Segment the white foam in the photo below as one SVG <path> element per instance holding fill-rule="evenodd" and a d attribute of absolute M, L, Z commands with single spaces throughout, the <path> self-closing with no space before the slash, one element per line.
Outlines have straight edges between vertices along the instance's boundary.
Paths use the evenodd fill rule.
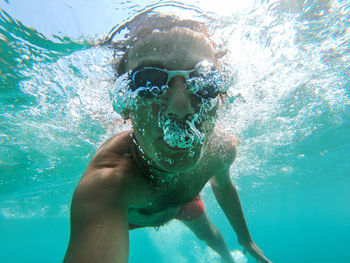
<path fill-rule="evenodd" d="M 248 261 L 247 257 L 239 250 L 233 250 L 235 251 L 231 252 L 233 258 L 235 262 L 236 263 L 247 263 Z"/>

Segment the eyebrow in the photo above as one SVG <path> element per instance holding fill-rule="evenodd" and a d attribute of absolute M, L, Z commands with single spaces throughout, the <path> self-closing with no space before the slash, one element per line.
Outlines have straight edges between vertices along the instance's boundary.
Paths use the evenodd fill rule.
<path fill-rule="evenodd" d="M 171 68 L 167 67 L 163 64 L 158 61 L 154 60 L 152 62 L 151 58 L 150 60 L 145 59 L 147 60 L 141 60 L 141 63 L 136 66 L 136 67 L 132 69 L 132 73 L 135 72 L 135 71 L 145 67 L 156 67 L 161 69 L 172 70 L 191 70 L 195 68 L 196 64 L 195 64 L 188 68 L 180 68 L 182 69 L 176 68 Z"/>
<path fill-rule="evenodd" d="M 156 67 L 162 69 L 167 69 L 167 68 L 160 64 L 155 62 L 154 63 L 144 62 L 140 64 L 132 70 L 132 74 L 133 73 L 136 71 L 146 67 Z"/>

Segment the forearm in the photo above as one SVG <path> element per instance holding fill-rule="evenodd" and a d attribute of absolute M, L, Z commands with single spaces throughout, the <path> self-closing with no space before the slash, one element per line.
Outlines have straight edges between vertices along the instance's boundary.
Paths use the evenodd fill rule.
<path fill-rule="evenodd" d="M 108 263 L 116 262 L 121 263 L 127 263 L 128 259 L 129 242 L 128 223 L 128 210 L 127 205 L 122 202 L 117 202 L 114 200 L 123 200 L 118 193 L 122 191 L 116 189 L 116 195 L 105 186 L 101 188 L 101 184 L 93 184 L 89 182 L 79 184 L 74 194 L 71 209 L 71 232 L 70 239 L 66 254 L 64 259 L 64 263 L 87 263 L 91 262 Z M 103 181 L 104 185 L 111 186 L 110 182 Z"/>
<path fill-rule="evenodd" d="M 211 183 L 214 194 L 218 202 L 236 233 L 240 244 L 259 262 L 270 263 L 270 262 L 264 255 L 262 251 L 253 241 L 250 235 L 244 216 L 241 204 L 238 193 L 231 181 L 230 176 L 228 171 L 217 174 L 220 175 L 212 178 Z"/>
<path fill-rule="evenodd" d="M 249 246 L 252 242 L 252 240 L 244 216 L 241 204 L 238 193 L 236 189 L 231 182 L 222 187 L 217 187 L 213 184 L 212 187 L 214 194 L 219 204 L 236 233 L 240 244 L 245 247 Z"/>
<path fill-rule="evenodd" d="M 72 232 L 68 248 L 65 256 L 64 263 L 78 263 L 99 262 L 103 263 L 120 262 L 126 263 L 128 261 L 129 239 L 128 230 L 125 225 L 126 224 L 120 222 L 120 218 L 111 216 L 108 218 L 102 218 L 87 224 L 83 224 L 75 228 L 72 228 Z M 117 222 L 113 222 L 114 219 Z"/>

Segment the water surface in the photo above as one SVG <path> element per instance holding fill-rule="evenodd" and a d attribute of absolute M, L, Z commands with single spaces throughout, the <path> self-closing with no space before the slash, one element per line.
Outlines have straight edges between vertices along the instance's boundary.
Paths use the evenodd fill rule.
<path fill-rule="evenodd" d="M 79 179 L 97 148 L 111 135 L 129 127 L 113 109 L 108 93 L 114 74 L 111 64 L 112 50 L 98 45 L 114 26 L 122 23 L 148 8 L 167 3 L 163 10 L 183 13 L 204 20 L 201 11 L 212 18 L 208 22 L 215 41 L 228 48 L 227 65 L 236 75 L 237 82 L 230 89 L 232 96 L 240 95 L 221 116 L 218 125 L 242 138 L 237 159 L 231 170 L 232 177 L 238 187 L 246 216 L 253 238 L 273 262 L 350 262 L 348 235 L 350 231 L 350 174 L 349 23 L 350 15 L 348 1 L 306 1 L 303 5 L 290 1 L 261 3 L 252 1 L 230 4 L 215 0 L 215 6 L 209 1 L 184 2 L 116 1 L 35 1 L 0 1 L 0 107 L 0 262 L 61 262 L 69 237 L 69 209 L 71 196 Z M 151 229 L 135 230 L 131 235 L 130 262 L 171 262 L 216 262 L 217 258 L 177 221 L 157 231 Z M 231 249 L 240 249 L 235 236 L 215 201 L 210 189 L 206 187 L 203 192 L 203 198 L 210 216 L 225 236 Z M 247 262 L 255 262 L 249 256 Z"/>

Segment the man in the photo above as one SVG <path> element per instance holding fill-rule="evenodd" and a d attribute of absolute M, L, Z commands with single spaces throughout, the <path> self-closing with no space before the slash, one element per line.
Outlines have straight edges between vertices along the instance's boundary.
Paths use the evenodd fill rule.
<path fill-rule="evenodd" d="M 209 180 L 216 198 L 236 233 L 240 244 L 259 262 L 270 262 L 253 242 L 246 224 L 237 192 L 230 179 L 229 169 L 236 156 L 237 138 L 214 127 L 218 108 L 225 91 L 225 75 L 220 72 L 220 64 L 213 43 L 201 32 L 195 31 L 196 25 L 189 27 L 180 20 L 152 14 L 143 21 L 138 37 L 134 36 L 132 44 L 118 63 L 117 68 L 118 77 L 114 94 L 114 106 L 117 111 L 132 122 L 132 130 L 118 133 L 103 144 L 92 159 L 74 193 L 71 209 L 71 236 L 64 262 L 119 262 L 128 262 L 129 230 L 142 227 L 158 227 L 173 219 L 180 220 L 222 257 L 225 262 L 234 262 L 222 236 L 210 221 L 199 196 L 201 190 Z M 152 21 L 151 25 L 158 24 L 157 30 L 145 30 L 147 21 Z M 170 22 L 165 25 L 158 22 L 165 19 Z"/>

